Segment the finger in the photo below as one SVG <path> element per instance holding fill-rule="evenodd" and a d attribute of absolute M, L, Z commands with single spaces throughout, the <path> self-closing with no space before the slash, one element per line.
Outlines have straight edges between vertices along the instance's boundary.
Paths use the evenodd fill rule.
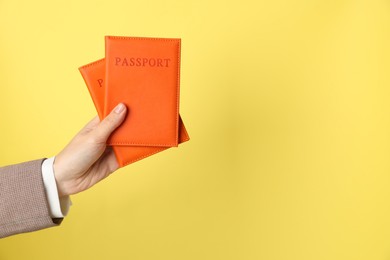
<path fill-rule="evenodd" d="M 119 167 L 119 165 L 117 159 L 113 150 L 111 147 L 108 147 L 108 148 L 104 157 L 104 162 L 107 166 L 108 172 L 108 174 L 110 174 L 117 170 Z"/>
<path fill-rule="evenodd" d="M 106 118 L 104 118 L 96 128 L 94 132 L 96 136 L 96 138 L 102 142 L 105 142 L 113 131 L 122 123 L 125 117 L 126 113 L 126 106 L 122 103 L 121 103 L 116 106 Z"/>
<path fill-rule="evenodd" d="M 107 148 L 102 156 L 99 160 L 98 165 L 97 175 L 95 175 L 97 181 L 101 181 L 100 180 L 105 178 L 118 169 L 119 167 L 115 154 L 111 147 L 107 147 Z"/>

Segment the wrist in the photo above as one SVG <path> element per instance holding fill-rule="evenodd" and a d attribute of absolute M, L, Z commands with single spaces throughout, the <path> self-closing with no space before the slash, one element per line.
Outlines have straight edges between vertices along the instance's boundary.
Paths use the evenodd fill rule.
<path fill-rule="evenodd" d="M 58 159 L 56 156 L 53 163 L 53 169 L 55 180 L 57 186 L 58 196 L 61 198 L 71 195 L 69 194 L 68 194 L 64 188 L 64 181 L 62 177 L 60 176 L 63 176 L 61 167 L 59 166 Z"/>

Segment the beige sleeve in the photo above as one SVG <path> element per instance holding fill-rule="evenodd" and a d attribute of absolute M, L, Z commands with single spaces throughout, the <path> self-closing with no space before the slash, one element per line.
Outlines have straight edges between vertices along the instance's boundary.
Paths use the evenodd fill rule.
<path fill-rule="evenodd" d="M 61 223 L 62 219 L 52 219 L 50 215 L 42 178 L 41 166 L 44 159 L 32 161 L 3 167 L 0 168 L 0 238 L 21 233 L 35 231 L 41 229 L 55 226 Z"/>

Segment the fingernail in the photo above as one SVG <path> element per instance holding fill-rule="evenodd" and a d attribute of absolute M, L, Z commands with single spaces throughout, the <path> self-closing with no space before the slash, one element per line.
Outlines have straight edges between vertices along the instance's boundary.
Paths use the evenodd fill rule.
<path fill-rule="evenodd" d="M 124 104 L 121 103 L 117 105 L 114 111 L 115 113 L 119 114 L 123 111 L 125 107 Z"/>

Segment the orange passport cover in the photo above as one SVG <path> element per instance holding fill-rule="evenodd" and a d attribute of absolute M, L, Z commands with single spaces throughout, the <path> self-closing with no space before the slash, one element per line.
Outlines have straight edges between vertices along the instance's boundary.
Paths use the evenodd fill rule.
<path fill-rule="evenodd" d="M 177 146 L 179 141 L 178 133 L 179 115 L 180 56 L 181 40 L 168 38 L 150 38 L 105 36 L 106 62 L 106 90 L 104 114 L 106 116 L 121 101 L 127 106 L 129 115 L 124 122 L 113 134 L 107 142 L 111 145 L 135 145 L 168 147 Z"/>
<path fill-rule="evenodd" d="M 104 118 L 104 106 L 106 87 L 104 83 L 105 73 L 105 59 L 99 60 L 81 67 L 79 69 L 83 77 L 93 101 L 96 109 L 101 120 Z M 142 159 L 159 152 L 169 148 L 170 147 L 162 147 L 148 146 L 113 146 L 114 151 L 119 165 L 122 167 L 129 164 Z M 182 121 L 179 115 L 179 126 L 178 130 L 179 142 L 180 144 L 189 140 L 189 136 Z M 132 115 L 129 113 L 128 117 Z"/>

